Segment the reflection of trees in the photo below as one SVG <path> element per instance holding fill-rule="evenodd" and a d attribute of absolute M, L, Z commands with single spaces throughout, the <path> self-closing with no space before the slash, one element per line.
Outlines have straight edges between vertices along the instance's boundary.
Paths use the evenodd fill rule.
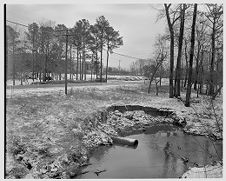
<path fill-rule="evenodd" d="M 213 144 L 209 145 L 209 151 L 208 149 L 209 156 L 208 154 L 209 158 L 212 158 L 212 160 L 222 160 L 223 149 L 222 146 L 223 148 L 222 142 L 213 142 L 211 143 Z"/>
<path fill-rule="evenodd" d="M 169 168 L 169 166 L 170 162 L 169 164 L 170 156 L 169 151 L 170 145 L 168 141 L 167 142 L 163 150 L 164 150 L 165 156 L 165 158 L 163 168 L 163 174 L 162 175 L 164 179 L 168 174 L 167 175 Z"/>
<path fill-rule="evenodd" d="M 209 161 L 208 157 L 209 153 L 209 145 L 210 147 L 209 142 L 206 138 L 205 142 L 204 147 L 205 145 L 204 150 L 205 148 L 204 153 L 203 160 L 203 164 L 206 165 L 208 164 L 208 159 Z"/>
<path fill-rule="evenodd" d="M 165 151 L 165 153 L 169 151 L 170 146 L 170 142 L 169 144 L 168 140 L 163 150 Z"/>
<path fill-rule="evenodd" d="M 177 172 L 176 173 L 177 169 L 177 159 L 173 154 L 172 157 L 172 164 L 171 162 L 172 166 L 172 173 L 176 174 Z"/>
<path fill-rule="evenodd" d="M 220 160 L 222 160 L 223 152 L 223 145 L 221 141 L 213 143 L 215 145 L 213 147 L 215 146 L 216 150 L 213 148 L 213 149 L 214 153 L 219 156 Z"/>

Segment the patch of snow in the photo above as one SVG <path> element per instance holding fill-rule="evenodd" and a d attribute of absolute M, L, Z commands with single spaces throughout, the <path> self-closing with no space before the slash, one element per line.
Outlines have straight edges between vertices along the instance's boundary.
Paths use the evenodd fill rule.
<path fill-rule="evenodd" d="M 223 167 L 222 166 L 220 163 L 216 163 L 218 164 L 213 166 L 212 165 L 208 165 L 205 167 L 200 167 L 202 168 L 196 167 L 191 168 L 181 176 L 183 177 L 181 178 L 222 178 L 223 175 L 222 174 Z"/>

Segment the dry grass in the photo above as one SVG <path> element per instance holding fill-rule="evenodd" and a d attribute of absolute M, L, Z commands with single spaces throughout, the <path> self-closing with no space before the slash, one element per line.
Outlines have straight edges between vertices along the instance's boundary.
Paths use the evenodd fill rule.
<path fill-rule="evenodd" d="M 7 99 L 6 106 L 6 112 L 7 152 L 12 155 L 15 161 L 11 163 L 14 164 L 13 169 L 17 168 L 18 164 L 27 167 L 23 160 L 28 160 L 27 162 L 32 165 L 33 176 L 40 177 L 39 173 L 41 169 L 53 163 L 64 155 L 70 160 L 75 161 L 81 157 L 81 150 L 84 150 L 85 145 L 82 145 L 81 138 L 73 133 L 72 129 L 86 129 L 84 122 L 85 118 L 93 113 L 97 112 L 100 108 L 110 103 L 124 102 L 126 103 L 130 102 L 135 93 L 129 95 L 127 92 L 116 90 L 100 90 L 95 88 L 77 89 L 70 88 L 67 96 L 58 93 L 38 96 L 39 95 L 16 97 L 12 99 Z M 16 177 L 23 177 L 22 172 L 20 176 L 13 176 Z M 134 98 L 139 96 L 137 94 Z"/>
<path fill-rule="evenodd" d="M 71 88 L 68 91 L 68 95 L 66 96 L 61 92 L 55 92 L 51 94 L 41 95 L 29 94 L 20 97 L 8 98 L 6 104 L 6 129 L 7 151 L 12 157 L 14 161 L 10 162 L 11 157 L 6 157 L 11 165 L 8 165 L 8 170 L 18 168 L 18 164 L 26 170 L 17 177 L 23 177 L 23 174 L 29 170 L 28 162 L 31 166 L 30 171 L 37 178 L 42 178 L 43 174 L 39 174 L 44 170 L 54 170 L 56 166 L 60 172 L 64 172 L 70 166 L 75 168 L 79 165 L 71 165 L 68 163 L 73 163 L 82 162 L 83 155 L 86 150 L 81 139 L 83 135 L 74 133 L 73 130 L 80 130 L 84 131 L 89 128 L 89 116 L 95 113 L 99 110 L 108 105 L 119 104 L 123 104 L 144 103 L 149 104 L 155 101 L 155 104 L 167 104 L 172 101 L 179 105 L 176 100 L 170 99 L 166 99 L 168 96 L 168 86 L 163 86 L 159 88 L 159 97 L 155 97 L 155 87 L 152 85 L 151 94 L 147 94 L 147 84 L 141 84 L 138 86 L 120 86 L 113 88 L 103 90 L 96 88 L 85 88 L 81 89 Z M 55 178 L 58 175 L 48 175 L 47 177 Z M 64 164 L 59 166 L 59 162 Z"/>

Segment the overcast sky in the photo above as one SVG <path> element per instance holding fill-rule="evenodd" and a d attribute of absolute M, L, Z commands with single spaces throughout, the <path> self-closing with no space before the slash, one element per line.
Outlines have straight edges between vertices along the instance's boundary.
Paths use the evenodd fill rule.
<path fill-rule="evenodd" d="M 51 20 L 55 22 L 55 24 L 64 24 L 68 27 L 73 27 L 76 21 L 84 18 L 89 20 L 90 24 L 94 24 L 97 17 L 104 15 L 114 29 L 119 31 L 121 36 L 123 36 L 124 45 L 119 48 L 114 50 L 116 52 L 145 59 L 151 57 L 153 52 L 153 46 L 155 38 L 158 34 L 163 34 L 166 29 L 166 22 L 163 20 L 156 22 L 158 12 L 154 7 L 162 5 L 140 4 L 87 4 L 49 5 L 30 5 L 7 5 L 7 12 L 6 16 L 8 20 L 14 21 L 25 24 L 29 24 L 33 22 L 44 22 L 48 20 Z M 121 67 L 125 68 L 129 68 L 132 61 L 135 61 L 135 59 L 131 59 L 112 54 L 110 55 L 109 66 L 113 66 L 115 67 L 119 65 L 119 60 L 121 60 Z M 104 66 L 105 64 L 106 57 L 104 54 Z"/>

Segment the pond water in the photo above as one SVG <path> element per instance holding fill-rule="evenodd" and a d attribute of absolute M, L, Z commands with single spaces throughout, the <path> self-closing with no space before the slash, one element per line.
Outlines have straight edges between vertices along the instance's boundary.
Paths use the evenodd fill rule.
<path fill-rule="evenodd" d="M 108 147 L 102 146 L 93 151 L 90 161 L 91 165 L 85 167 L 82 171 L 87 173 L 75 177 L 84 179 L 91 178 L 95 179 L 104 178 L 178 178 L 190 167 L 208 165 L 222 157 L 222 142 L 212 142 L 204 136 L 194 136 L 185 134 L 177 128 L 173 127 L 169 129 L 151 129 L 141 134 L 128 136 L 136 139 L 140 142 L 137 147 L 130 147 L 119 145 L 115 145 Z M 94 173 L 99 170 L 106 171 L 99 173 Z M 182 161 L 188 159 L 188 162 Z M 157 130 L 159 131 L 152 131 Z"/>

